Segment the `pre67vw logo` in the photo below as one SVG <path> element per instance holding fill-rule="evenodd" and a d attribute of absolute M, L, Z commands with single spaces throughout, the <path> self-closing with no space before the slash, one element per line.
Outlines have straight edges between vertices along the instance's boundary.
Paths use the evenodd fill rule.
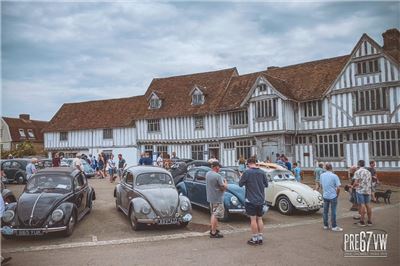
<path fill-rule="evenodd" d="M 343 241 L 344 257 L 387 257 L 387 245 L 388 235 L 386 231 L 373 229 L 375 230 L 362 231 L 355 233 L 345 233 Z"/>

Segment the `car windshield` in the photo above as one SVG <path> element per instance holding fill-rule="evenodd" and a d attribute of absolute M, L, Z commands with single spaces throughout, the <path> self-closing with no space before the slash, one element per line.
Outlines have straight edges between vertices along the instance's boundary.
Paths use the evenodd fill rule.
<path fill-rule="evenodd" d="M 295 178 L 292 172 L 288 171 L 274 171 L 269 175 L 273 177 L 273 181 L 290 181 L 295 180 Z"/>
<path fill-rule="evenodd" d="M 68 167 L 72 165 L 72 161 L 74 160 L 70 159 L 64 159 L 62 160 L 61 161 L 60 166 L 64 167 Z"/>
<path fill-rule="evenodd" d="M 220 174 L 226 179 L 228 183 L 234 184 L 238 184 L 240 179 L 239 174 L 233 171 L 220 170 Z"/>
<path fill-rule="evenodd" d="M 72 185 L 71 178 L 68 176 L 57 174 L 36 174 L 30 178 L 26 185 L 25 191 L 30 193 L 45 192 L 49 192 L 66 193 L 72 190 Z"/>
<path fill-rule="evenodd" d="M 163 173 L 145 173 L 138 175 L 136 178 L 135 183 L 137 186 L 148 185 L 174 185 L 173 179 L 167 174 Z"/>

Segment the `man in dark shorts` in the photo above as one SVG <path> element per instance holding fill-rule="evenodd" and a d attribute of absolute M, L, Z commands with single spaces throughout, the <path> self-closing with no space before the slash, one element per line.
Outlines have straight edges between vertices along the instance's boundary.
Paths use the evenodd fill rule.
<path fill-rule="evenodd" d="M 250 216 L 251 224 L 251 228 L 253 235 L 251 239 L 247 243 L 250 245 L 259 245 L 263 244 L 263 230 L 264 226 L 263 224 L 262 217 L 264 213 L 265 199 L 265 187 L 268 187 L 268 183 L 266 178 L 266 174 L 260 169 L 256 165 L 256 160 L 253 156 L 247 160 L 248 168 L 243 174 L 239 182 L 239 186 L 245 186 L 246 191 L 245 196 L 245 207 L 247 215 Z"/>
<path fill-rule="evenodd" d="M 227 182 L 219 173 L 220 166 L 219 161 L 215 160 L 211 162 L 212 171 L 209 171 L 206 175 L 206 184 L 207 200 L 210 204 L 211 215 L 211 219 L 210 224 L 211 222 L 210 238 L 221 238 L 224 236 L 217 230 L 218 224 L 218 218 L 223 218 L 225 210 L 224 209 L 224 202 L 223 200 L 224 196 L 224 192 L 227 187 Z"/>

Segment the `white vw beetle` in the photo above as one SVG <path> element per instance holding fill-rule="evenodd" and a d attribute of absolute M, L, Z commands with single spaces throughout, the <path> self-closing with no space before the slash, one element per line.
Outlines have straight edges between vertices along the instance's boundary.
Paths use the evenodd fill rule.
<path fill-rule="evenodd" d="M 258 163 L 258 165 L 266 174 L 268 181 L 268 188 L 265 188 L 265 193 L 266 201 L 268 205 L 277 207 L 282 214 L 291 215 L 295 209 L 315 213 L 323 206 L 323 199 L 320 193 L 306 185 L 296 181 L 292 172 L 283 167 L 276 164 L 268 163 Z"/>

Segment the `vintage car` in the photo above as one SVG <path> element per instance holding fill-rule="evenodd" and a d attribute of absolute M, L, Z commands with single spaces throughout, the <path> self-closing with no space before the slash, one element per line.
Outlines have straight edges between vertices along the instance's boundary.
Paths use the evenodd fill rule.
<path fill-rule="evenodd" d="M 147 225 L 164 225 L 173 224 L 185 226 L 192 220 L 191 209 L 191 205 L 189 199 L 183 195 L 179 195 L 175 186 L 171 174 L 165 169 L 152 166 L 134 166 L 125 170 L 121 181 L 114 189 L 114 196 L 116 199 L 116 208 L 124 213 L 129 218 L 133 230 L 138 230 Z"/>
<path fill-rule="evenodd" d="M 71 235 L 77 222 L 92 210 L 92 201 L 95 200 L 95 190 L 89 186 L 85 176 L 77 170 L 65 167 L 59 167 L 57 168 L 47 168 L 40 170 L 30 178 L 17 202 L 8 204 L 2 218 L 2 226 L 1 231 L 3 236 L 7 238 L 14 236 L 33 236 L 42 235 L 53 232 L 61 232 L 66 236 Z"/>
<path fill-rule="evenodd" d="M 17 182 L 18 184 L 22 184 L 26 182 L 26 166 L 30 163 L 31 159 L 9 159 L 7 160 L 2 160 L 1 164 L 1 168 L 4 173 L 5 177 L 4 181 L 8 183 Z"/>
<path fill-rule="evenodd" d="M 82 167 L 83 165 L 83 170 L 87 178 L 91 178 L 95 176 L 95 172 L 93 168 L 88 164 L 86 160 L 82 159 L 81 158 Z M 62 159 L 60 163 L 60 166 L 63 167 L 71 167 L 73 163 L 73 159 L 69 158 L 67 159 Z"/>
<path fill-rule="evenodd" d="M 206 176 L 207 172 L 211 171 L 211 168 L 204 166 L 192 168 L 188 171 L 182 182 L 181 182 L 176 185 L 179 193 L 189 198 L 192 204 L 208 209 L 210 208 L 208 201 L 207 203 L 206 186 Z M 228 181 L 228 187 L 224 194 L 224 204 L 225 210 L 224 217 L 220 220 L 225 221 L 229 220 L 229 216 L 234 213 L 245 214 L 244 204 L 245 200 L 245 192 L 244 188 L 238 185 L 240 179 L 239 175 L 235 170 L 228 168 L 220 168 L 220 174 Z"/>
<path fill-rule="evenodd" d="M 304 184 L 296 181 L 293 173 L 280 165 L 269 163 L 259 163 L 258 165 L 266 174 L 268 181 L 268 188 L 265 189 L 266 199 L 267 205 L 274 206 L 283 214 L 290 215 L 296 210 L 305 211 L 313 213 L 318 211 L 323 205 L 323 200 L 322 196 L 319 192 Z"/>

